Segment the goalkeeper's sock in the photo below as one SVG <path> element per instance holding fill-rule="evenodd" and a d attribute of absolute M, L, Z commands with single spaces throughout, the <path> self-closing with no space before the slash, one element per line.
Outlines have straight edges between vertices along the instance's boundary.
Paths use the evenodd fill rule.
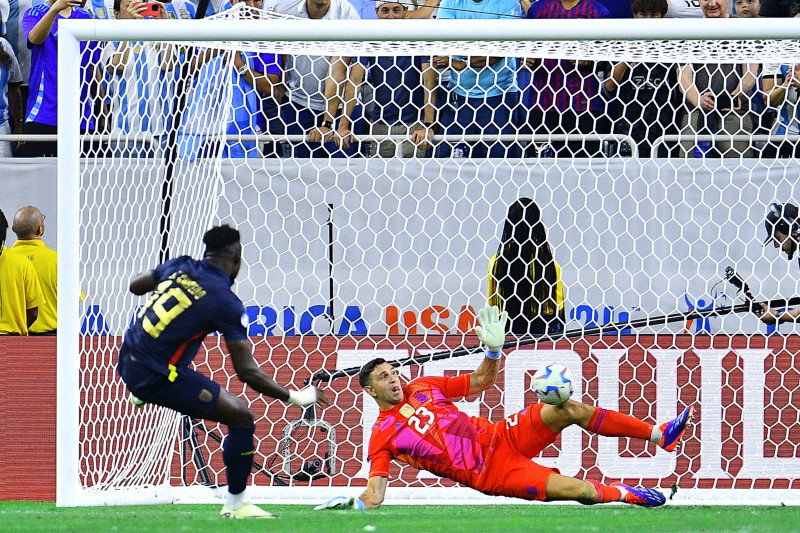
<path fill-rule="evenodd" d="M 596 408 L 586 428 L 587 430 L 604 436 L 619 437 L 628 437 L 649 440 L 653 439 L 653 434 L 654 426 L 630 416 L 622 414 L 618 412 L 600 408 Z"/>
<path fill-rule="evenodd" d="M 620 489 L 616 487 L 602 484 L 594 480 L 588 480 L 595 488 L 598 495 L 598 499 L 596 503 L 604 503 L 624 501 L 624 495 Z"/>
<path fill-rule="evenodd" d="M 252 463 L 254 451 L 254 426 L 244 428 L 230 428 L 223 444 L 223 457 L 226 467 L 228 486 L 228 491 L 234 495 L 243 493 L 247 485 L 247 481 L 252 469 Z"/>

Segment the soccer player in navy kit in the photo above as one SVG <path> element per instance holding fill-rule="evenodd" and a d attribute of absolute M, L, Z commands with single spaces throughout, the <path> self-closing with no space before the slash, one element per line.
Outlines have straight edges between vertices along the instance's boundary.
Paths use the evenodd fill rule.
<path fill-rule="evenodd" d="M 216 421 L 228 426 L 229 430 L 223 444 L 223 458 L 226 465 L 228 495 L 220 515 L 230 518 L 275 518 L 271 514 L 250 503 L 244 495 L 251 468 L 254 449 L 254 415 L 242 399 L 221 388 L 218 384 L 192 369 L 190 365 L 206 335 L 217 330 L 222 334 L 239 379 L 259 393 L 303 407 L 317 403 L 329 405 L 327 397 L 312 385 L 299 391 L 290 391 L 266 375 L 254 361 L 247 332 L 247 319 L 242 302 L 230 288 L 239 271 L 242 251 L 239 232 L 227 225 L 211 228 L 202 238 L 206 247 L 202 261 L 185 256 L 170 260 L 130 280 L 130 291 L 138 296 L 153 292 L 126 333 L 119 355 L 117 369 L 131 393 L 135 404 L 151 403 L 173 409 L 188 416 Z"/>

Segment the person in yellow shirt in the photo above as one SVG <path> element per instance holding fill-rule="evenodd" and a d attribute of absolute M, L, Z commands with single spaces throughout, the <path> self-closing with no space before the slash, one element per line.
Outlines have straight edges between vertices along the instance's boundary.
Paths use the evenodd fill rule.
<path fill-rule="evenodd" d="M 12 229 L 17 237 L 17 242 L 8 250 L 11 254 L 26 258 L 31 262 L 36 272 L 46 302 L 39 307 L 39 317 L 31 327 L 29 333 L 33 335 L 55 335 L 57 330 L 57 252 L 46 246 L 42 238 L 45 231 L 45 216 L 35 206 L 27 206 L 18 210 L 13 219 Z"/>
<path fill-rule="evenodd" d="M 565 323 L 564 294 L 559 265 L 554 260 L 542 221 L 539 207 L 529 198 L 520 198 L 509 207 L 499 247 L 489 263 L 488 303 L 509 314 L 509 333 L 519 336 L 551 334 L 563 331 Z"/>
<path fill-rule="evenodd" d="M 6 217 L 0 209 L 0 335 L 28 335 L 30 326 L 35 323 L 38 316 L 38 308 L 45 302 L 35 269 L 28 259 L 12 253 L 5 247 L 8 225 Z"/>

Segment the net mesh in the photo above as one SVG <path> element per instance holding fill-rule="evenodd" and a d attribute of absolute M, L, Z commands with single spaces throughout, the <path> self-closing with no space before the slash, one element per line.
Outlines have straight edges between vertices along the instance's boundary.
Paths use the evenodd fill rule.
<path fill-rule="evenodd" d="M 500 422 L 536 400 L 529 386 L 534 371 L 548 361 L 566 364 L 577 378 L 574 398 L 655 422 L 673 418 L 684 405 L 698 404 L 699 430 L 690 433 L 679 454 L 668 454 L 646 442 L 598 437 L 570 427 L 536 460 L 569 476 L 677 489 L 675 502 L 798 501 L 798 339 L 792 326 L 766 327 L 751 313 L 734 313 L 634 328 L 628 321 L 742 303 L 744 297 L 722 279 L 725 266 L 733 266 L 762 298 L 793 296 L 797 282 L 775 250 L 760 247 L 767 204 L 798 197 L 792 128 L 783 128 L 783 139 L 756 137 L 776 133 L 784 102 L 757 106 L 768 71 L 763 58 L 792 65 L 800 58 L 797 41 L 402 42 L 91 42 L 82 56 L 83 108 L 97 126 L 82 136 L 80 254 L 82 287 L 87 294 L 81 340 L 80 483 L 96 502 L 127 489 L 162 502 L 165 487 L 203 490 L 171 493 L 177 501 L 201 501 L 224 493 L 223 427 L 152 406 L 134 410 L 114 366 L 124 330 L 145 302 L 127 292 L 128 279 L 170 257 L 202 254 L 201 234 L 213 224 L 231 223 L 242 232 L 244 262 L 234 289 L 246 306 L 255 360 L 275 381 L 300 386 L 321 370 L 350 369 L 378 356 L 393 360 L 476 346 L 475 315 L 490 296 L 511 307 L 505 276 L 489 281 L 489 264 L 497 266 L 509 207 L 528 197 L 537 207 L 558 276 L 544 280 L 545 297 L 520 299 L 524 323 L 509 336 L 524 342 L 508 351 L 496 386 L 456 404 L 467 413 Z M 378 408 L 351 376 L 334 379 L 326 387 L 333 406 L 310 412 L 256 395 L 236 378 L 220 338 L 208 336 L 194 366 L 248 403 L 258 420 L 251 495 L 273 501 L 314 502 L 367 485 L 367 447 Z M 387 498 L 391 501 L 480 501 L 450 481 L 393 462 Z M 447 124 L 447 117 L 474 105 L 447 84 L 467 83 L 452 62 L 443 67 L 435 58 L 487 56 L 507 62 L 510 83 L 498 67 L 484 97 L 493 105 Z M 707 64 L 707 78 L 733 84 L 752 83 L 734 111 L 699 113 L 685 102 L 706 89 L 697 80 Z M 540 77 L 593 83 L 595 93 L 573 123 L 556 111 L 561 92 L 537 81 Z M 481 353 L 401 367 L 403 378 L 460 374 L 478 367 Z M 351 113 L 332 108 L 336 124 L 325 146 L 308 138 L 324 122 L 326 84 Z M 290 17 L 237 5 L 207 24 Z M 410 145 L 410 136 L 426 121 L 426 103 L 432 103 L 436 134 L 429 150 Z M 387 110 L 401 101 L 415 112 L 386 123 Z M 333 56 L 351 57 L 337 80 Z M 506 275 L 527 271 L 510 258 Z M 508 277 L 520 291 L 535 283 Z M 409 87 L 386 85 L 400 78 L 417 84 Z M 553 339 L 531 342 L 550 330 Z M 343 112 L 353 127 L 341 129 Z M 513 253 L 524 262 L 525 246 Z M 615 78 L 620 62 L 628 68 Z"/>

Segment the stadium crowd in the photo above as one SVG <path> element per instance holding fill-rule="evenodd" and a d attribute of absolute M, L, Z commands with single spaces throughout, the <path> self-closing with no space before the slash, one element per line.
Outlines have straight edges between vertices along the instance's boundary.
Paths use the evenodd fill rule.
<path fill-rule="evenodd" d="M 186 49 L 162 43 L 142 42 L 82 43 L 82 132 L 109 134 L 112 140 L 99 146 L 117 155 L 147 157 L 157 153 L 170 137 L 177 139 L 178 153 L 187 160 L 220 151 L 231 157 L 345 157 L 349 156 L 530 157 L 620 155 L 698 157 L 792 157 L 800 153 L 800 143 L 779 136 L 800 134 L 798 104 L 800 64 L 636 64 L 507 57 L 328 57 Z M 0 0 L 3 36 L 0 40 L 0 133 L 56 134 L 58 20 L 80 18 L 141 19 L 196 19 L 198 6 L 186 0 L 147 3 L 134 0 Z M 310 19 L 382 19 L 393 25 L 406 18 L 471 19 L 531 19 L 798 16 L 800 4 L 778 0 L 472 0 L 210 0 L 205 15 L 223 12 L 241 1 L 250 8 Z M 0 157 L 56 156 L 55 142 L 0 142 Z M 220 99 L 226 83 L 233 84 L 232 106 L 218 122 L 209 111 Z M 220 147 L 210 123 L 225 124 L 227 145 Z M 237 136 L 270 133 L 275 139 L 260 143 Z M 772 134 L 771 142 L 753 142 L 752 134 Z M 661 136 L 679 134 L 680 141 L 656 142 Z M 451 140 L 466 135 L 481 135 L 481 141 Z M 446 142 L 434 142 L 434 135 L 449 136 Z M 714 142 L 696 136 L 714 134 Z"/>

